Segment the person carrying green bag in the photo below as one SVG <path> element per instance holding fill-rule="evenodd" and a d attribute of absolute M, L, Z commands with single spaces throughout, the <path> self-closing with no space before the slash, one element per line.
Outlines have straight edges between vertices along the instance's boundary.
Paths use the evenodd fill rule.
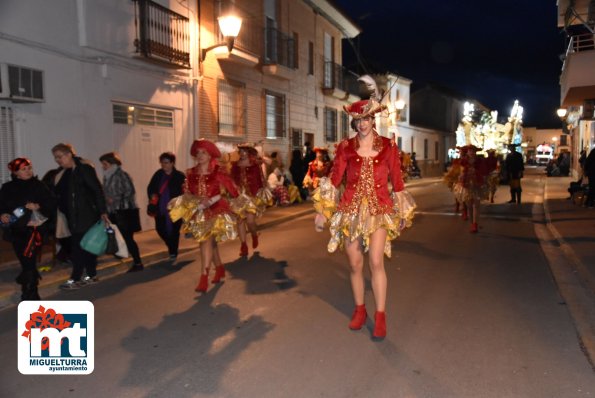
<path fill-rule="evenodd" d="M 86 250 L 81 245 L 81 241 L 87 232 L 98 223 L 103 224 L 103 229 L 109 225 L 109 221 L 103 189 L 93 166 L 76 155 L 73 147 L 69 144 L 59 143 L 51 149 L 55 160 L 62 169 L 56 176 L 54 180 L 53 188 L 58 200 L 58 209 L 64 214 L 67 221 L 67 226 L 71 234 L 71 259 L 73 263 L 73 269 L 69 280 L 59 287 L 64 290 L 78 289 L 83 286 L 97 282 L 97 255 Z M 84 270 L 87 276 L 82 278 Z"/>

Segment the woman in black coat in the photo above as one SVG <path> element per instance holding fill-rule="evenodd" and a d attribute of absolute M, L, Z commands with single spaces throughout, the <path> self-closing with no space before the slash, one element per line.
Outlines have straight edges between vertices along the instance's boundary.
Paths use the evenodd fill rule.
<path fill-rule="evenodd" d="M 73 263 L 73 268 L 70 279 L 60 287 L 66 290 L 77 289 L 84 285 L 97 282 L 97 256 L 84 250 L 80 245 L 81 240 L 87 231 L 101 219 L 107 227 L 109 221 L 103 189 L 93 166 L 87 163 L 75 155 L 74 149 L 71 145 L 61 143 L 51 148 L 54 158 L 63 171 L 57 174 L 54 181 L 54 192 L 58 199 L 58 209 L 65 215 L 71 235 L 71 259 Z M 83 269 L 87 274 L 86 278 L 82 279 Z"/>
<path fill-rule="evenodd" d="M 44 183 L 34 176 L 31 161 L 25 158 L 17 158 L 9 163 L 8 167 L 11 172 L 12 180 L 2 185 L 0 192 L 0 220 L 4 233 L 4 238 L 12 243 L 16 255 L 21 265 L 21 272 L 16 280 L 22 287 L 21 300 L 40 300 L 37 288 L 40 277 L 36 265 L 38 254 L 41 247 L 42 237 L 44 230 L 44 222 L 54 215 L 56 204 L 55 198 Z"/>
<path fill-rule="evenodd" d="M 156 229 L 158 234 L 167 245 L 170 259 L 176 260 L 178 253 L 180 230 L 183 221 L 172 222 L 167 209 L 167 205 L 172 198 L 182 195 L 185 178 L 185 174 L 179 171 L 175 167 L 176 156 L 170 152 L 165 152 L 160 155 L 159 159 L 161 167 L 152 177 L 147 189 L 150 204 L 148 210 L 149 215 L 155 217 Z"/>

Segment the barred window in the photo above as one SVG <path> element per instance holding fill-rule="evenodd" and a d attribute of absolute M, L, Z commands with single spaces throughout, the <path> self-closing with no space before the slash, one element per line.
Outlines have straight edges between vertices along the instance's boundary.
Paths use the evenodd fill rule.
<path fill-rule="evenodd" d="M 113 122 L 117 124 L 139 125 L 163 127 L 174 127 L 174 115 L 173 111 L 164 109 L 121 103 L 112 103 L 113 115 Z"/>
<path fill-rule="evenodd" d="M 10 180 L 10 172 L 6 166 L 10 161 L 14 159 L 16 150 L 16 142 L 14 120 L 14 113 L 11 107 L 1 106 L 0 109 L 0 165 L 4 166 L 0 168 L 0 183 L 4 183 Z"/>
<path fill-rule="evenodd" d="M 325 140 L 328 141 L 333 142 L 337 141 L 337 111 L 331 108 L 325 107 L 324 112 L 324 126 Z"/>
<path fill-rule="evenodd" d="M 397 137 L 397 145 L 402 152 L 402 137 L 398 136 L 400 137 Z"/>
<path fill-rule="evenodd" d="M 302 148 L 303 145 L 302 140 L 302 130 L 293 128 L 291 137 L 292 143 L 292 147 L 295 148 Z"/>
<path fill-rule="evenodd" d="M 341 112 L 341 139 L 345 139 L 349 138 L 350 126 L 349 116 L 345 111 Z"/>
<path fill-rule="evenodd" d="M 265 115 L 266 137 L 269 138 L 283 138 L 285 135 L 285 95 L 274 93 L 267 90 L 265 93 Z"/>
<path fill-rule="evenodd" d="M 218 80 L 218 99 L 219 121 L 219 134 L 229 136 L 244 136 L 246 132 L 246 95 L 245 84 L 231 81 Z"/>

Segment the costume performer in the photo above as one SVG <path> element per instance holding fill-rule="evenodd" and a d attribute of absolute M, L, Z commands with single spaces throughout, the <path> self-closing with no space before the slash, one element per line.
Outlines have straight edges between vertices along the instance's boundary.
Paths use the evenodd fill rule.
<path fill-rule="evenodd" d="M 494 199 L 500 180 L 500 169 L 498 159 L 495 150 L 488 150 L 488 155 L 486 159 L 486 165 L 488 174 L 487 177 L 487 182 L 489 194 L 489 199 L 490 203 L 494 203 Z"/>
<path fill-rule="evenodd" d="M 450 191 L 453 192 L 454 187 L 458 181 L 461 171 L 461 162 L 460 158 L 456 158 L 452 160 L 451 165 L 448 170 L 445 174 L 443 178 L 444 183 L 445 183 Z M 460 203 L 455 195 L 455 214 L 459 213 L 460 207 Z"/>
<path fill-rule="evenodd" d="M 400 167 L 399 150 L 394 140 L 379 136 L 374 127 L 374 114 L 384 109 L 375 99 L 357 101 L 345 109 L 356 121 L 355 125 L 357 134 L 354 138 L 344 140 L 338 145 L 330 177 L 321 178 L 319 186 L 313 193 L 314 206 L 318 214 L 315 220 L 317 230 L 321 230 L 328 219 L 331 237 L 327 250 L 332 253 L 338 248 L 344 248 L 347 254 L 351 270 L 350 278 L 353 295 L 356 306 L 349 327 L 353 330 L 359 330 L 364 326 L 367 316 L 364 301 L 364 282 L 363 269 L 365 252 L 369 252 L 369 263 L 376 308 L 373 338 L 382 340 L 386 335 L 385 309 L 387 286 L 387 281 L 384 265 L 384 255 L 391 256 L 391 241 L 397 237 L 404 228 L 411 225 L 415 207 L 413 199 L 404 189 Z M 346 175 L 345 189 L 337 206 L 338 188 Z M 389 194 L 388 183 L 390 179 L 393 193 Z"/>
<path fill-rule="evenodd" d="M 236 185 L 242 194 L 238 202 L 241 208 L 233 208 L 234 212 L 238 215 L 238 231 L 241 242 L 240 257 L 248 256 L 247 235 L 247 229 L 250 233 L 252 238 L 252 249 L 258 248 L 258 240 L 256 219 L 262 215 L 268 206 L 272 205 L 272 193 L 266 188 L 261 163 L 258 158 L 258 153 L 254 146 L 247 144 L 238 145 L 239 157 L 238 161 L 232 162 L 231 175 Z"/>
<path fill-rule="evenodd" d="M 55 215 L 57 202 L 54 196 L 46 185 L 34 176 L 31 161 L 26 158 L 16 158 L 9 163 L 8 167 L 11 173 L 12 180 L 3 184 L 0 190 L 0 222 L 2 226 L 4 239 L 11 242 L 15 253 L 21 265 L 21 271 L 15 281 L 22 286 L 21 300 L 41 300 L 38 291 L 38 282 L 40 278 L 36 265 L 42 242 L 42 235 L 49 223 L 44 222 Z"/>
<path fill-rule="evenodd" d="M 480 149 L 472 145 L 468 145 L 462 149 L 461 165 L 462 169 L 459 179 L 454 188 L 453 191 L 457 200 L 464 204 L 462 218 L 466 221 L 469 217 L 468 212 L 471 212 L 471 226 L 470 233 L 478 233 L 478 223 L 480 208 L 480 201 L 488 198 L 488 190 L 486 180 L 487 174 L 486 159 L 477 155 L 476 152 Z"/>
<path fill-rule="evenodd" d="M 332 166 L 332 162 L 328 158 L 328 151 L 326 148 L 316 147 L 315 146 L 314 151 L 316 154 L 316 158 L 309 163 L 307 172 L 305 177 L 303 181 L 303 186 L 311 191 L 317 188 L 319 184 L 320 178 L 327 177 L 330 173 Z"/>
<path fill-rule="evenodd" d="M 233 197 L 237 197 L 239 193 L 230 176 L 220 169 L 218 163 L 221 153 L 215 144 L 205 139 L 194 141 L 191 147 L 191 154 L 195 160 L 196 166 L 186 171 L 186 180 L 184 188 L 184 194 L 171 200 L 168 207 L 172 221 L 183 220 L 182 232 L 192 235 L 194 239 L 200 243 L 201 255 L 201 275 L 195 291 L 207 292 L 209 267 L 212 262 L 216 265 L 213 283 L 219 283 L 225 276 L 225 270 L 218 253 L 217 242 L 235 239 L 237 235 L 236 218 L 233 214 L 229 203 L 223 196 L 223 188 Z"/>

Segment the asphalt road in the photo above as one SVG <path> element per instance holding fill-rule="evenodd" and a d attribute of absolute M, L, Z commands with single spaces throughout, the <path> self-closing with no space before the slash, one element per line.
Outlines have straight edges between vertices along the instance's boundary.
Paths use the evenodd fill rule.
<path fill-rule="evenodd" d="M 387 316 L 388 336 L 383 342 L 371 341 L 372 321 L 362 331 L 352 332 L 347 327 L 353 306 L 344 253 L 326 253 L 327 234 L 314 232 L 311 215 L 262 231 L 260 252 L 246 260 L 237 260 L 238 242 L 227 243 L 220 246 L 229 273 L 225 283 L 211 288 L 203 297 L 193 293 L 200 269 L 197 253 L 182 255 L 177 266 L 156 263 L 141 273 L 121 275 L 75 292 L 59 292 L 51 300 L 92 300 L 95 306 L 95 371 L 89 376 L 22 376 L 17 369 L 17 339 L 16 308 L 0 311 L 0 397 L 201 397 L 540 397 L 595 397 L 595 374 L 582 350 L 571 316 L 555 285 L 534 228 L 541 222 L 540 185 L 534 176 L 524 179 L 524 200 L 537 204 L 508 205 L 506 187 L 501 188 L 493 205 L 485 205 L 478 235 L 468 233 L 469 225 L 452 214 L 451 194 L 440 184 L 421 185 L 410 188 L 421 210 L 413 227 L 393 244 L 393 258 L 386 261 L 389 283 Z M 375 310 L 369 283 L 366 299 L 369 314 Z"/>

